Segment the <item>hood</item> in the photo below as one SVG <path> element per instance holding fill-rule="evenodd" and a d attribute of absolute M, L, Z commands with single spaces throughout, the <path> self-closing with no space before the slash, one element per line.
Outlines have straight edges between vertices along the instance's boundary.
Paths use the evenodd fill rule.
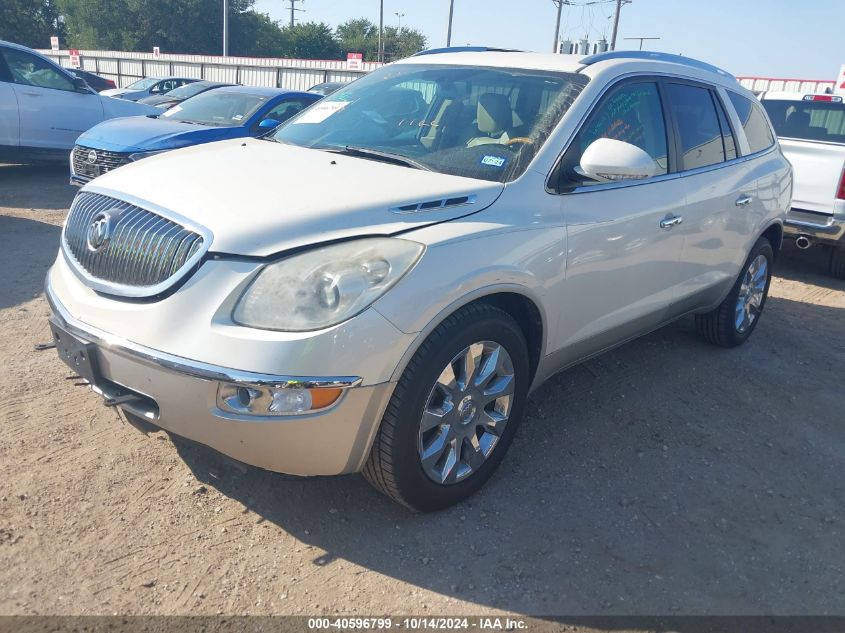
<path fill-rule="evenodd" d="M 85 132 L 79 138 L 77 143 L 84 146 L 116 152 L 137 151 L 145 151 L 171 149 L 218 140 L 233 138 L 232 128 L 210 127 L 144 116 L 134 116 L 104 121 Z M 156 108 L 149 106 L 153 110 L 160 113 Z"/>
<path fill-rule="evenodd" d="M 105 119 L 152 114 L 160 114 L 162 111 L 152 106 L 105 96 L 100 96 L 103 107 Z"/>
<path fill-rule="evenodd" d="M 442 174 L 255 139 L 243 139 L 187 148 L 138 161 L 107 173 L 83 188 L 139 204 L 179 221 L 188 221 L 204 226 L 213 233 L 211 251 L 241 255 L 267 256 L 284 250 L 330 240 L 367 235 L 386 235 L 468 215 L 491 205 L 503 191 L 503 184 Z M 474 203 L 398 214 L 390 209 L 420 203 L 459 198 L 474 195 Z"/>
<path fill-rule="evenodd" d="M 173 98 L 172 96 L 164 95 L 156 95 L 152 96 L 146 97 L 138 100 L 138 103 L 157 106 L 161 107 L 162 104 L 174 104 L 178 103 L 182 101 L 182 99 Z"/>
<path fill-rule="evenodd" d="M 99 94 L 105 96 L 116 97 L 124 95 L 130 92 L 127 88 L 113 88 L 111 89 L 107 89 L 99 92 Z"/>

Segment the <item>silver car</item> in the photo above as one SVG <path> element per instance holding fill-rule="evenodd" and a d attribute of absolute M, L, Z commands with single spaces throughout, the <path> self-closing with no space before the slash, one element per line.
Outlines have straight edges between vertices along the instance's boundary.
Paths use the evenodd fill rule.
<path fill-rule="evenodd" d="M 305 110 L 267 137 L 213 143 L 169 152 L 110 172 L 83 187 L 74 200 L 62 235 L 60 253 L 46 280 L 52 328 L 60 356 L 109 403 L 132 415 L 261 468 L 307 476 L 361 472 L 378 490 L 415 511 L 447 507 L 468 497 L 490 477 L 513 440 L 529 393 L 557 371 L 692 313 L 706 339 L 719 346 L 734 347 L 746 341 L 760 320 L 791 194 L 793 175 L 755 98 L 724 71 L 687 58 L 651 53 L 608 53 L 590 57 L 480 51 L 420 55 L 379 69 Z M 743 120 L 736 113 L 735 100 L 750 104 Z"/>

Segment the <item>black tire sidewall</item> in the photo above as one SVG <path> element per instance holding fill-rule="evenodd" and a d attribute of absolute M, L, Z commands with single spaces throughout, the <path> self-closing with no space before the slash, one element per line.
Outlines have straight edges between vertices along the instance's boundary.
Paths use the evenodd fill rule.
<path fill-rule="evenodd" d="M 489 314 L 478 320 L 461 322 L 455 327 L 448 328 L 441 337 L 435 338 L 436 345 L 418 353 L 410 385 L 399 405 L 399 422 L 394 433 L 392 450 L 395 480 L 400 493 L 407 504 L 419 511 L 438 510 L 455 504 L 471 495 L 487 481 L 503 458 L 512 440 L 522 416 L 530 380 L 530 366 L 525 340 L 518 325 L 509 315 L 494 308 L 497 313 Z M 418 429 L 430 392 L 443 369 L 462 349 L 484 339 L 503 345 L 513 362 L 516 385 L 509 421 L 493 452 L 479 469 L 462 482 L 448 485 L 437 484 L 424 473 L 418 454 Z"/>
<path fill-rule="evenodd" d="M 774 262 L 774 252 L 771 245 L 767 239 L 760 237 L 744 263 L 740 273 L 731 291 L 726 300 L 727 316 L 725 327 L 729 329 L 729 335 L 733 340 L 734 344 L 740 344 L 749 338 L 761 319 L 767 301 Z M 743 332 L 737 331 L 735 324 L 734 313 L 745 274 L 752 261 L 762 253 L 767 259 L 767 277 L 762 300 L 757 316 L 748 328 Z"/>

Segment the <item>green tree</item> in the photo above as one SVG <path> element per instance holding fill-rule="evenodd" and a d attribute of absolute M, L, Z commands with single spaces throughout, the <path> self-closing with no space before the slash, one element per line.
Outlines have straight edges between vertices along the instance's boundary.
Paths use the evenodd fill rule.
<path fill-rule="evenodd" d="M 363 52 L 365 61 L 376 61 L 378 57 L 378 27 L 368 19 L 360 18 L 347 21 L 336 28 L 336 35 L 343 57 L 350 52 Z M 385 60 L 390 61 L 407 57 L 427 47 L 427 39 L 419 30 L 405 27 L 399 29 L 389 26 L 384 29 L 384 38 Z"/>
<path fill-rule="evenodd" d="M 282 30 L 286 51 L 284 56 L 305 59 L 340 59 L 340 48 L 330 26 L 324 23 L 306 22 L 287 27 Z"/>
<path fill-rule="evenodd" d="M 347 53 L 354 52 L 363 53 L 365 61 L 378 61 L 378 26 L 366 18 L 359 18 L 350 20 L 338 26 L 335 32 L 340 49 L 341 57 L 346 57 Z"/>
<path fill-rule="evenodd" d="M 63 26 L 59 19 L 59 13 L 54 0 L 1 0 L 0 5 L 0 39 L 10 41 L 33 48 L 49 48 L 51 36 L 57 35 L 62 39 L 64 35 Z"/>

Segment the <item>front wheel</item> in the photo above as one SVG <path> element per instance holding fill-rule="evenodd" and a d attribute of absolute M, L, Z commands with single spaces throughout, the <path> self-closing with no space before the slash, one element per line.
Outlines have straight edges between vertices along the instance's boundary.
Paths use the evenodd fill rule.
<path fill-rule="evenodd" d="M 760 238 L 753 248 L 731 291 L 726 298 L 715 310 L 695 317 L 697 327 L 704 337 L 713 344 L 724 347 L 734 347 L 746 342 L 759 321 L 768 295 L 774 256 L 772 246 L 766 238 Z"/>
<path fill-rule="evenodd" d="M 367 480 L 380 492 L 415 511 L 434 511 L 458 503 L 472 494 L 487 481 L 505 454 L 520 421 L 530 379 L 529 360 L 524 336 L 517 322 L 506 312 L 488 304 L 471 304 L 451 315 L 429 335 L 407 366 L 392 395 L 363 473 Z"/>

